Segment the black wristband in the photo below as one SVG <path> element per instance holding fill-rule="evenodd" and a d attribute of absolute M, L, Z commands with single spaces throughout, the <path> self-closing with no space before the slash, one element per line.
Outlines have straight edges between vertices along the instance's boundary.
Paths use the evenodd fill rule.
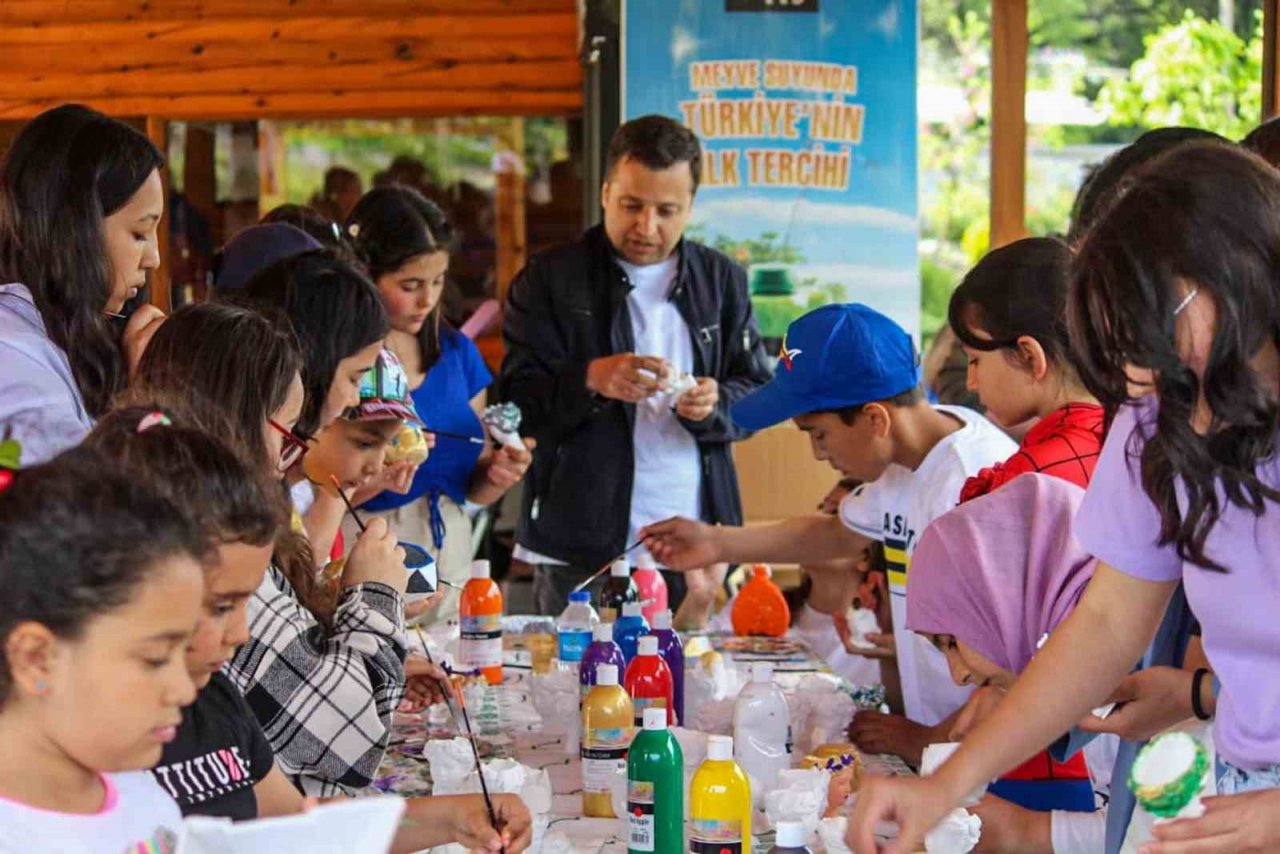
<path fill-rule="evenodd" d="M 1210 720 L 1212 716 L 1205 712 L 1201 704 L 1201 689 L 1203 681 L 1206 676 L 1210 675 L 1211 671 L 1206 668 L 1199 668 L 1194 672 L 1191 689 L 1191 706 L 1194 714 L 1197 719 L 1204 721 Z"/>

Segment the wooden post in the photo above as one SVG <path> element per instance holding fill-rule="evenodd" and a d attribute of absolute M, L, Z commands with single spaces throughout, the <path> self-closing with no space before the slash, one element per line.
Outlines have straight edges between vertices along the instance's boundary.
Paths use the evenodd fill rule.
<path fill-rule="evenodd" d="M 495 200 L 496 214 L 496 270 L 498 298 L 505 303 L 507 290 L 512 280 L 525 264 L 527 247 L 526 234 L 524 170 L 524 124 L 522 118 L 512 118 L 499 141 L 499 151 L 495 158 L 496 186 Z"/>
<path fill-rule="evenodd" d="M 167 314 L 172 308 L 171 280 L 169 268 L 170 252 L 170 239 L 169 232 L 170 218 L 168 210 L 170 179 L 167 166 L 160 169 L 166 210 L 157 227 L 157 235 L 160 260 L 159 267 L 150 274 L 150 302 Z M 167 158 L 168 121 L 154 116 L 148 116 L 145 123 L 147 136 Z"/>
<path fill-rule="evenodd" d="M 990 247 L 996 248 L 1025 236 L 1025 194 L 1026 130 L 1025 106 L 1028 47 L 1028 0 L 992 0 L 992 57 Z"/>
<path fill-rule="evenodd" d="M 1263 0 L 1263 68 L 1262 91 L 1262 110 L 1261 121 L 1266 121 L 1280 114 L 1280 89 L 1277 85 L 1277 73 L 1280 66 L 1280 11 L 1280 0 Z"/>

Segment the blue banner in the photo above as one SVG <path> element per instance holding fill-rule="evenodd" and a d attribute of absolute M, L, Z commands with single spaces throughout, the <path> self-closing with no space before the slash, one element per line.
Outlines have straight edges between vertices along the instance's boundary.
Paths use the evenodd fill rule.
<path fill-rule="evenodd" d="M 748 268 L 755 312 L 766 338 L 779 339 L 790 320 L 809 309 L 833 301 L 862 301 L 888 314 L 919 338 L 916 70 L 917 0 L 623 0 L 622 112 L 624 120 L 656 112 L 678 118 L 698 134 L 704 145 L 703 177 L 688 235 L 729 254 Z"/>

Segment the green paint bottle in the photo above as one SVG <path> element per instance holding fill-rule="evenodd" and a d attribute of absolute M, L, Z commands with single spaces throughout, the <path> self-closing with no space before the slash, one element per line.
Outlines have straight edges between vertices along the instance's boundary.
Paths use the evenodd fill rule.
<path fill-rule="evenodd" d="M 679 854 L 683 849 L 684 804 L 683 799 L 683 755 L 678 742 L 668 729 L 666 708 L 651 707 L 644 710 L 642 730 L 637 734 L 630 747 L 627 764 L 628 789 L 627 806 L 628 854 Z"/>

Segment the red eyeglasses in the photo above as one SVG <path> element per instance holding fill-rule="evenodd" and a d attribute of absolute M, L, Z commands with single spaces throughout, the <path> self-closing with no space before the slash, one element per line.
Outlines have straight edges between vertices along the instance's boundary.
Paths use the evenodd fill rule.
<path fill-rule="evenodd" d="M 268 419 L 268 424 L 284 438 L 284 444 L 277 465 L 277 471 L 282 472 L 287 471 L 301 459 L 309 449 L 308 438 L 295 433 L 272 419 Z"/>

